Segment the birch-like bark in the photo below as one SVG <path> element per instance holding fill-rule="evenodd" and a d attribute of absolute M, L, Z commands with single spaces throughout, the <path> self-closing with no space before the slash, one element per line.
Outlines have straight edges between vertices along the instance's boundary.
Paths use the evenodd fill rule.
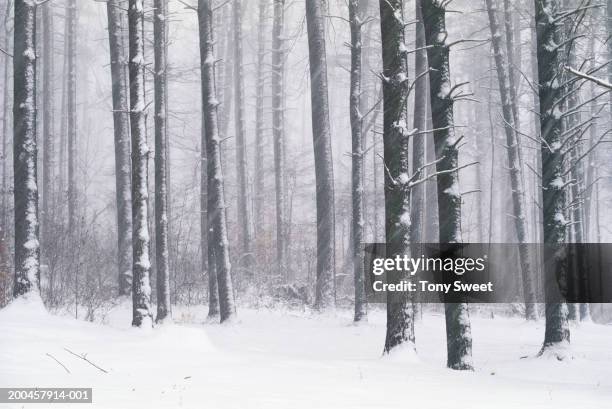
<path fill-rule="evenodd" d="M 502 105 L 502 114 L 503 118 L 511 186 L 514 224 L 518 242 L 519 258 L 525 302 L 525 315 L 528 320 L 536 320 L 535 295 L 531 267 L 531 261 L 528 242 L 527 220 L 525 212 L 525 199 L 521 181 L 521 170 L 519 155 L 514 111 L 512 107 L 512 94 L 510 90 L 511 86 L 509 74 L 504 56 L 503 45 L 501 41 L 502 35 L 497 15 L 497 6 L 495 0 L 486 0 L 486 5 L 490 28 L 499 89 Z"/>
<path fill-rule="evenodd" d="M 272 70 L 271 74 L 272 90 L 273 142 L 275 177 L 276 231 L 276 250 L 279 276 L 288 277 L 287 269 L 286 246 L 285 234 L 286 230 L 285 165 L 284 118 L 284 43 L 282 39 L 284 24 L 284 14 L 285 0 L 274 0 L 274 12 L 272 36 Z"/>
<path fill-rule="evenodd" d="M 168 0 L 155 0 L 153 24 L 154 36 L 154 61 L 155 125 L 155 208 L 156 258 L 157 322 L 162 322 L 171 316 L 170 293 L 170 284 L 168 230 L 169 217 L 168 204 L 168 165 L 169 160 L 167 122 L 167 71 L 168 29 L 167 25 L 168 17 Z"/>
<path fill-rule="evenodd" d="M 406 183 L 410 172 L 409 161 L 409 140 L 407 110 L 406 104 L 409 91 L 409 85 L 405 45 L 403 0 L 380 0 L 380 20 L 382 49 L 383 125 L 384 165 L 385 170 L 384 185 L 385 210 L 386 255 L 391 258 L 401 255 L 410 254 L 410 230 L 411 226 L 410 203 L 410 189 Z M 408 292 L 392 292 L 387 295 L 387 320 L 384 352 L 388 353 L 399 346 L 406 345 L 414 350 L 414 315 Z M 404 272 L 395 271 L 387 273 L 387 282 L 397 283 L 408 278 Z"/>
<path fill-rule="evenodd" d="M 457 140 L 454 127 L 453 102 L 450 72 L 448 34 L 446 30 L 445 11 L 446 2 L 435 0 L 423 0 L 422 9 L 430 71 L 429 75 L 430 83 L 432 119 L 434 141 L 437 161 L 436 168 L 438 173 L 437 178 L 439 233 L 440 243 L 461 243 L 461 196 L 458 170 L 458 157 Z M 467 303 L 445 303 L 445 309 L 447 344 L 447 366 L 452 369 L 461 370 L 473 370 L 471 328 Z"/>
<path fill-rule="evenodd" d="M 14 197 L 15 247 L 15 274 L 13 296 L 19 297 L 39 292 L 40 260 L 38 205 L 36 122 L 36 59 L 35 48 L 36 26 L 36 7 L 33 2 L 26 0 L 15 0 L 14 9 L 14 41 L 13 64 L 14 91 L 13 98 L 14 103 L 13 115 L 14 131 L 13 135 Z"/>
<path fill-rule="evenodd" d="M 364 181 L 363 177 L 364 155 L 362 132 L 362 115 L 360 111 L 361 88 L 362 74 L 361 70 L 362 64 L 362 23 L 365 19 L 360 13 L 360 0 L 349 0 L 348 6 L 351 37 L 351 55 L 350 94 L 349 101 L 352 145 L 352 230 L 352 250 L 354 282 L 354 322 L 360 322 L 366 317 L 366 306 L 363 251 L 364 231 L 364 217 L 363 213 L 364 201 Z"/>
<path fill-rule="evenodd" d="M 559 0 L 535 0 L 535 18 L 537 38 L 537 50 L 539 89 L 542 170 L 543 244 L 550 245 L 564 244 L 566 240 L 566 222 L 564 214 L 566 203 L 563 179 L 562 146 L 561 136 L 562 128 L 558 105 L 562 97 L 562 89 L 560 85 L 562 77 L 558 44 L 562 42 L 559 24 L 555 20 L 560 10 Z M 562 359 L 562 351 L 557 348 L 570 341 L 567 304 L 558 302 L 556 303 L 546 303 L 545 317 L 546 321 L 545 337 L 540 354 L 550 351 Z M 544 271 L 547 276 L 557 275 L 562 281 L 566 274 L 565 267 L 558 262 L 554 271 Z M 549 267 L 545 270 L 553 270 Z"/>
<path fill-rule="evenodd" d="M 129 128 L 128 95 L 125 85 L 127 81 L 125 67 L 126 63 L 123 39 L 123 27 L 119 0 L 108 0 L 107 5 L 107 10 L 109 37 L 110 63 L 112 86 L 113 119 L 114 133 L 115 165 L 116 203 L 117 208 L 118 256 L 118 287 L 120 296 L 128 296 L 131 290 L 132 270 L 131 262 L 132 254 L 132 222 L 131 215 L 132 207 L 131 198 L 130 141 Z"/>
<path fill-rule="evenodd" d="M 317 259 L 315 306 L 318 310 L 324 310 L 334 306 L 334 294 L 335 290 L 334 273 L 334 252 L 335 230 L 333 172 L 328 96 L 327 71 L 325 39 L 325 26 L 321 0 L 306 0 L 306 19 L 308 36 L 311 91 L 312 124 L 315 166 L 316 191 Z"/>
<path fill-rule="evenodd" d="M 225 211 L 225 204 L 223 186 L 223 173 L 221 165 L 220 139 L 218 129 L 217 108 L 219 104 L 216 98 L 214 66 L 215 62 L 213 47 L 213 32 L 212 21 L 213 9 L 209 0 L 199 0 L 198 5 L 199 30 L 200 34 L 200 51 L 202 86 L 202 103 L 204 115 L 203 121 L 205 126 L 208 182 L 208 243 L 214 245 L 214 255 L 218 288 L 220 321 L 225 322 L 231 320 L 236 314 L 230 269 L 229 248 Z"/>
<path fill-rule="evenodd" d="M 147 142 L 146 133 L 145 113 L 144 40 L 144 7 L 143 0 L 129 0 L 128 7 L 129 55 L 130 122 L 132 146 L 132 214 L 133 232 L 132 236 L 133 248 L 133 274 L 132 289 L 133 315 L 132 326 L 152 326 L 153 320 L 151 309 L 150 265 L 149 253 L 150 239 L 148 221 L 148 158 L 150 153 Z"/>
<path fill-rule="evenodd" d="M 67 43 L 67 70 L 66 75 L 67 87 L 66 91 L 67 95 L 67 132 L 68 154 L 68 222 L 70 234 L 74 233 L 78 223 L 77 208 L 78 195 L 77 190 L 77 122 L 76 118 L 77 114 L 76 99 L 76 54 L 77 4 L 76 0 L 69 0 L 67 7 L 67 31 L 65 40 Z"/>
<path fill-rule="evenodd" d="M 252 238 L 252 230 L 248 197 L 248 177 L 246 147 L 246 131 L 244 105 L 244 84 L 243 61 L 242 34 L 242 0 L 233 0 L 234 52 L 234 94 L 235 92 L 234 114 L 236 141 L 236 167 L 238 187 L 237 198 L 237 212 L 241 243 L 240 254 L 241 265 L 248 269 L 252 264 L 253 255 L 251 250 Z"/>

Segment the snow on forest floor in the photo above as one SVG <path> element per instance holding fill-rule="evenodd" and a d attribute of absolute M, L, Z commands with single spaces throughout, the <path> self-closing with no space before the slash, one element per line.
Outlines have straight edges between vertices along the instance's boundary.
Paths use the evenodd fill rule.
<path fill-rule="evenodd" d="M 49 314 L 33 302 L 18 301 L 0 311 L 0 387 L 93 387 L 93 407 L 115 409 L 140 408 L 206 408 L 210 409 L 289 408 L 442 408 L 530 408 L 581 409 L 610 408 L 612 398 L 612 326 L 584 324 L 572 329 L 572 359 L 562 362 L 545 358 L 534 358 L 543 337 L 543 322 L 527 323 L 519 319 L 472 317 L 476 372 L 458 372 L 445 369 L 446 348 L 443 316 L 428 313 L 416 326 L 418 357 L 402 354 L 381 358 L 385 320 L 383 311 L 371 312 L 368 324 L 353 326 L 350 311 L 338 311 L 334 316 L 285 311 L 239 309 L 239 321 L 230 325 L 203 323 L 206 311 L 202 308 L 183 309 L 174 313 L 183 323 L 143 330 L 130 328 L 130 310 L 125 306 L 110 313 L 108 325 L 94 324 Z M 79 353 L 109 373 L 102 372 L 64 349 Z M 43 407 L 39 403 L 17 407 Z M 64 364 L 69 373 L 47 354 Z M 75 406 L 54 404 L 54 408 Z"/>

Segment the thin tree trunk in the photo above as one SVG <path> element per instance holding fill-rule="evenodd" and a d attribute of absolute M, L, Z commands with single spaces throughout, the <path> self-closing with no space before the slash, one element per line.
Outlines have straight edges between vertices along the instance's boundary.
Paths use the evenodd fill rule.
<path fill-rule="evenodd" d="M 126 86 L 125 51 L 123 47 L 121 10 L 118 0 L 108 0 L 107 9 L 109 36 L 110 62 L 112 85 L 113 116 L 114 134 L 116 199 L 117 213 L 118 251 L 118 287 L 120 296 L 128 296 L 131 290 L 132 268 L 131 264 L 132 250 L 132 221 L 131 216 L 132 208 L 130 184 L 131 186 L 129 125 L 128 98 Z"/>
<path fill-rule="evenodd" d="M 385 208 L 386 256 L 392 259 L 398 255 L 410 254 L 410 189 L 405 180 L 410 171 L 409 164 L 409 134 L 407 128 L 407 102 L 409 86 L 405 48 L 403 2 L 399 0 L 380 0 L 380 18 L 383 72 L 383 132 L 385 180 L 384 186 Z M 384 352 L 388 353 L 404 344 L 414 349 L 414 315 L 408 292 L 392 292 L 387 294 L 387 320 Z M 387 273 L 387 282 L 397 283 L 408 278 L 404 272 L 395 271 Z"/>
<path fill-rule="evenodd" d="M 77 155 L 77 126 L 76 117 L 77 113 L 76 100 L 76 51 L 77 7 L 76 0 L 70 0 L 67 9 L 67 33 L 66 37 L 67 45 L 67 71 L 66 75 L 67 79 L 67 131 L 68 153 L 68 223 L 70 234 L 74 233 L 78 223 L 77 208 Z"/>
<path fill-rule="evenodd" d="M 266 21 L 268 17 L 268 12 L 269 0 L 259 0 L 258 11 L 258 41 L 256 83 L 256 129 L 255 152 L 254 184 L 254 227 L 253 232 L 258 242 L 261 237 L 257 237 L 262 229 L 264 222 L 264 160 L 265 134 L 265 113 L 264 109 L 265 87 L 265 78 L 266 70 L 264 65 L 266 61 Z"/>
<path fill-rule="evenodd" d="M 285 163 L 284 120 L 284 44 L 282 39 L 284 24 L 284 0 L 274 0 L 274 14 L 272 36 L 272 94 L 273 140 L 275 178 L 276 222 L 276 246 L 278 269 L 279 276 L 288 277 L 286 252 L 287 248 L 285 238 L 286 230 Z"/>
<path fill-rule="evenodd" d="M 364 155 L 362 131 L 363 122 L 360 109 L 362 70 L 362 38 L 362 22 L 364 18 L 360 12 L 360 0 L 348 0 L 349 16 L 351 35 L 351 61 L 350 84 L 350 96 L 349 100 L 352 144 L 352 256 L 354 279 L 355 302 L 354 307 L 354 322 L 360 322 L 366 317 L 366 307 L 363 251 L 362 247 L 364 239 L 364 217 L 363 213 L 364 201 L 364 181 L 363 177 Z"/>
<path fill-rule="evenodd" d="M 315 306 L 320 311 L 334 306 L 334 294 L 335 290 L 334 273 L 334 248 L 335 234 L 334 195 L 332 153 L 329 114 L 328 93 L 324 20 L 321 0 L 306 0 L 306 18 L 308 34 L 311 92 L 312 125 L 315 163 L 316 196 L 317 256 L 317 266 Z"/>
<path fill-rule="evenodd" d="M 562 127 L 561 120 L 555 112 L 555 107 L 560 103 L 562 90 L 558 85 L 561 81 L 559 48 L 555 45 L 561 44 L 561 34 L 557 23 L 553 23 L 560 9 L 558 0 L 535 0 L 539 89 L 542 170 L 543 220 L 543 244 L 548 245 L 564 244 L 566 240 L 566 223 L 564 213 L 566 205 L 563 178 L 563 168 L 561 148 L 561 135 Z M 540 355 L 549 350 L 562 359 L 562 352 L 556 348 L 570 341 L 567 304 L 559 302 L 554 303 L 548 302 L 545 309 L 546 325 L 544 342 Z M 556 274 L 560 279 L 564 279 L 565 267 L 556 264 L 557 271 L 545 271 L 547 276 Z"/>
<path fill-rule="evenodd" d="M 501 41 L 501 32 L 497 14 L 497 7 L 494 0 L 486 0 L 486 4 L 488 15 L 500 94 L 502 105 L 502 114 L 504 123 L 512 197 L 514 226 L 517 235 L 520 265 L 525 303 L 525 315 L 528 320 L 536 320 L 535 301 L 535 293 L 532 279 L 531 262 L 529 251 L 524 198 L 524 194 L 521 181 L 521 174 L 522 168 L 520 164 L 517 138 L 518 136 L 515 130 L 515 116 L 512 107 L 511 82 L 503 55 L 504 51 Z"/>
<path fill-rule="evenodd" d="M 54 132 L 54 98 L 53 79 L 54 65 L 53 50 L 54 46 L 53 35 L 53 14 L 50 3 L 46 3 L 42 7 L 43 37 L 43 60 L 44 64 L 43 77 L 43 178 L 42 183 L 43 193 L 42 218 L 41 241 L 44 247 L 47 239 L 50 233 L 51 214 L 50 214 L 53 201 L 54 159 L 55 155 L 54 144 L 55 135 Z"/>
<path fill-rule="evenodd" d="M 3 101 L 3 117 L 2 151 L 1 156 L 2 163 L 1 202 L 1 209 L 0 222 L 2 223 L 1 227 L 4 237 L 8 237 L 9 222 L 8 177 L 8 150 L 10 122 L 10 94 L 9 87 L 11 58 L 7 55 L 3 55 L 4 59 L 4 78 Z M 6 14 L 4 18 L 4 49 L 8 52 L 10 48 L 10 32 L 9 23 L 11 11 L 13 4 L 11 0 L 6 3 Z"/>
<path fill-rule="evenodd" d="M 221 164 L 220 139 L 218 129 L 217 110 L 218 102 L 216 98 L 214 70 L 215 61 L 213 48 L 212 7 L 209 0 L 199 0 L 198 7 L 202 85 L 202 99 L 206 140 L 208 184 L 208 243 L 214 243 L 214 257 L 216 261 L 216 273 L 218 286 L 220 318 L 221 322 L 231 320 L 236 314 L 230 270 L 229 249 L 225 211 L 225 205 L 223 187 L 223 175 Z"/>
<path fill-rule="evenodd" d="M 36 61 L 35 48 L 36 26 L 36 7 L 33 2 L 25 0 L 16 0 L 14 11 L 15 20 L 14 29 L 13 76 L 14 80 L 14 108 L 13 112 L 14 134 L 14 211 L 15 233 L 15 276 L 13 293 L 14 297 L 25 296 L 32 292 L 37 294 L 39 290 L 40 266 L 39 227 L 38 214 L 37 159 L 36 126 Z"/>
<path fill-rule="evenodd" d="M 430 84 L 433 132 L 437 160 L 436 171 L 445 173 L 437 175 L 437 187 L 440 243 L 461 243 L 461 196 L 458 171 L 454 170 L 458 168 L 458 140 L 455 134 L 453 111 L 453 101 L 450 71 L 448 37 L 445 18 L 445 4 L 436 0 L 423 0 L 422 6 L 423 18 L 425 28 L 428 59 L 431 70 L 429 74 Z M 471 328 L 467 303 L 445 303 L 447 346 L 447 366 L 452 369 L 461 370 L 473 370 Z"/>
<path fill-rule="evenodd" d="M 129 0 L 128 9 L 129 53 L 130 116 L 132 147 L 132 212 L 133 232 L 132 236 L 133 248 L 133 280 L 132 284 L 133 316 L 132 326 L 152 326 L 153 320 L 150 305 L 151 301 L 150 272 L 151 267 L 149 255 L 150 238 L 148 223 L 148 164 L 149 150 L 146 136 L 144 74 L 144 8 L 143 0 Z"/>
<path fill-rule="evenodd" d="M 244 84 L 243 61 L 242 38 L 242 0 L 233 0 L 234 52 L 234 85 L 235 101 L 234 105 L 236 144 L 236 166 L 238 187 L 237 198 L 237 212 L 241 243 L 240 254 L 241 263 L 243 267 L 248 268 L 252 265 L 252 254 L 251 250 L 252 238 L 252 230 L 247 189 L 248 179 L 246 147 L 246 131 L 244 105 Z"/>
<path fill-rule="evenodd" d="M 168 29 L 167 25 L 168 15 L 168 0 L 154 0 L 154 57 L 155 61 L 154 74 L 155 114 L 155 208 L 156 258 L 157 322 L 162 322 L 171 316 L 170 296 L 168 226 L 169 222 L 168 205 L 168 187 L 169 183 L 168 170 L 168 161 L 167 102 L 167 69 Z"/>

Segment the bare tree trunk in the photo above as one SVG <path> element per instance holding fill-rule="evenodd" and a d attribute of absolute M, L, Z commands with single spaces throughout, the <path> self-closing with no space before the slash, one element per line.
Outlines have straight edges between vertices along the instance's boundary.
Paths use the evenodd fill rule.
<path fill-rule="evenodd" d="M 77 208 L 77 147 L 76 96 L 76 49 L 77 9 L 76 0 L 69 0 L 67 8 L 67 33 L 66 37 L 67 45 L 67 74 L 67 131 L 68 153 L 68 226 L 71 234 L 75 232 L 78 223 Z"/>
<path fill-rule="evenodd" d="M 349 101 L 352 143 L 352 244 L 353 251 L 352 256 L 354 279 L 355 302 L 354 307 L 354 321 L 358 322 L 364 320 L 367 313 L 366 306 L 363 251 L 364 231 L 363 233 L 364 221 L 363 209 L 364 205 L 364 181 L 363 177 L 364 155 L 362 132 L 363 122 L 360 110 L 362 71 L 361 73 L 362 63 L 362 23 L 364 19 L 360 12 L 360 0 L 348 0 L 349 16 L 351 35 L 351 61 L 350 84 L 350 97 Z"/>
<path fill-rule="evenodd" d="M 436 165 L 438 205 L 440 243 L 461 243 L 461 195 L 459 182 L 457 138 L 455 134 L 453 108 L 453 101 L 450 71 L 448 38 L 445 19 L 445 4 L 436 0 L 423 0 L 422 6 L 423 20 L 425 28 L 428 59 L 431 70 L 429 74 L 430 84 L 432 119 L 435 149 L 438 162 Z M 473 370 L 471 328 L 467 303 L 446 303 L 445 308 L 447 343 L 447 366 L 452 369 L 461 370 Z"/>
<path fill-rule="evenodd" d="M 334 276 L 334 253 L 335 229 L 333 172 L 331 138 L 329 116 L 327 74 L 324 20 L 321 0 L 306 0 L 306 18 L 308 35 L 311 90 L 312 123 L 315 165 L 317 221 L 317 268 L 315 305 L 318 310 L 323 310 L 334 306 L 334 293 L 335 289 Z"/>
<path fill-rule="evenodd" d="M 398 255 L 410 254 L 410 188 L 405 180 L 410 171 L 409 164 L 409 134 L 407 128 L 407 108 L 406 104 L 409 92 L 409 85 L 405 47 L 403 2 L 399 0 L 379 0 L 383 72 L 383 132 L 385 180 L 384 186 L 385 208 L 386 256 L 392 258 Z M 388 353 L 399 346 L 406 345 L 414 349 L 414 315 L 408 292 L 392 292 L 387 294 L 387 320 L 384 352 Z M 387 282 L 396 283 L 407 279 L 405 272 L 393 271 L 387 273 Z"/>
<path fill-rule="evenodd" d="M 50 214 L 54 196 L 53 187 L 54 173 L 55 168 L 54 163 L 55 154 L 54 147 L 54 141 L 55 137 L 54 130 L 54 104 L 53 75 L 54 65 L 53 50 L 54 46 L 53 35 L 53 14 L 50 3 L 46 3 L 42 7 L 43 41 L 43 48 L 42 46 L 44 67 L 43 74 L 43 176 L 42 184 L 43 191 L 42 218 L 41 241 L 44 248 L 50 233 L 51 214 Z"/>
<path fill-rule="evenodd" d="M 168 232 L 169 217 L 168 208 L 168 162 L 167 103 L 167 69 L 168 29 L 167 25 L 168 15 L 168 5 L 167 0 L 154 0 L 154 57 L 155 61 L 154 76 L 155 108 L 155 210 L 156 258 L 157 322 L 162 322 L 171 316 L 169 272 L 169 255 Z"/>
<path fill-rule="evenodd" d="M 118 0 L 108 0 L 107 9 L 109 36 L 110 61 L 112 87 L 115 163 L 116 201 L 117 211 L 118 253 L 118 283 L 120 296 L 130 295 L 132 274 L 131 267 L 132 247 L 131 190 L 130 152 L 128 98 L 126 86 L 125 53 L 123 41 L 121 10 Z"/>
<path fill-rule="evenodd" d="M 8 150 L 10 122 L 9 116 L 11 111 L 10 106 L 11 101 L 9 87 L 11 58 L 7 55 L 3 55 L 4 59 L 4 78 L 3 101 L 3 120 L 2 149 L 1 158 L 2 162 L 1 203 L 1 209 L 0 222 L 2 223 L 0 227 L 5 237 L 8 237 L 9 224 L 8 175 Z M 6 13 L 4 17 L 4 48 L 8 53 L 10 46 L 10 29 L 9 24 L 10 16 L 10 12 L 13 6 L 12 0 L 9 0 L 6 5 Z"/>
<path fill-rule="evenodd" d="M 562 90 L 558 85 L 561 81 L 561 73 L 559 49 L 556 45 L 562 43 L 558 25 L 554 21 L 560 10 L 558 0 L 535 0 L 539 89 L 542 170 L 543 220 L 543 243 L 551 245 L 566 243 L 566 223 L 564 215 L 566 204 L 563 179 L 563 168 L 561 148 L 561 136 L 562 126 L 560 118 L 555 113 L 556 106 L 560 103 Z M 563 352 L 558 347 L 570 341 L 567 304 L 558 302 L 556 303 L 546 303 L 546 325 L 544 341 L 540 355 L 549 350 L 561 359 Z M 564 266 L 556 263 L 557 271 L 546 271 L 547 276 L 557 274 L 562 280 L 566 272 Z"/>
<path fill-rule="evenodd" d="M 218 286 L 220 318 L 221 322 L 231 320 L 236 314 L 232 284 L 232 280 L 230 272 L 231 268 L 229 257 L 229 245 L 227 237 L 227 232 L 223 186 L 223 175 L 221 164 L 220 140 L 218 131 L 217 110 L 218 102 L 216 98 L 214 70 L 215 61 L 213 48 L 212 7 L 209 0 L 199 0 L 198 7 L 202 85 L 202 99 L 206 140 L 208 184 L 208 243 L 214 243 L 214 257 L 216 261 L 216 273 Z"/>
<path fill-rule="evenodd" d="M 145 65 L 144 56 L 144 7 L 143 0 L 129 0 L 128 9 L 129 53 L 130 116 L 130 121 L 132 145 L 132 210 L 133 232 L 132 236 L 133 248 L 133 279 L 132 283 L 133 317 L 132 325 L 139 327 L 153 325 L 153 319 L 150 306 L 151 302 L 150 272 L 151 266 L 149 256 L 150 237 L 148 223 L 148 163 L 149 151 L 146 135 L 145 110 L 144 69 Z"/>
<path fill-rule="evenodd" d="M 255 152 L 254 187 L 254 236 L 259 239 L 258 235 L 262 229 L 264 222 L 264 199 L 265 195 L 264 188 L 264 156 L 265 134 L 265 121 L 264 108 L 265 90 L 266 34 L 266 22 L 268 15 L 269 0 L 259 0 L 258 11 L 258 41 L 256 83 L 256 129 Z"/>
<path fill-rule="evenodd" d="M 506 62 L 503 56 L 504 50 L 501 41 L 501 32 L 497 14 L 497 7 L 494 0 L 486 0 L 486 4 L 488 15 L 500 94 L 502 105 L 502 114 L 504 123 L 512 196 L 514 226 L 517 235 L 520 265 L 525 303 L 525 315 L 528 320 L 536 320 L 535 299 L 535 293 L 532 279 L 531 262 L 529 251 L 524 198 L 524 194 L 521 179 L 522 168 L 520 164 L 517 137 L 515 129 L 515 116 L 512 106 L 511 84 Z"/>
<path fill-rule="evenodd" d="M 39 225 L 38 214 L 37 159 L 36 126 L 36 64 L 35 45 L 36 29 L 36 7 L 33 2 L 25 0 L 16 0 L 14 11 L 15 20 L 14 29 L 13 76 L 14 80 L 14 108 L 13 112 L 14 134 L 14 192 L 15 252 L 15 276 L 13 293 L 14 297 L 26 296 L 30 293 L 39 293 L 40 265 Z"/>
<path fill-rule="evenodd" d="M 239 257 L 242 266 L 248 269 L 252 264 L 253 255 L 251 250 L 252 238 L 252 232 L 247 188 L 248 180 L 246 145 L 246 131 L 244 107 L 244 84 L 242 38 L 242 0 L 233 0 L 234 52 L 234 85 L 235 101 L 234 106 L 236 141 L 236 167 L 238 183 L 237 202 L 237 212 L 241 243 L 241 252 Z"/>
<path fill-rule="evenodd" d="M 273 141 L 275 176 L 276 222 L 276 245 L 278 268 L 280 276 L 288 277 L 286 251 L 287 250 L 285 237 L 287 225 L 286 227 L 285 166 L 284 119 L 284 43 L 282 39 L 284 24 L 284 0 L 274 0 L 274 13 L 272 39 L 272 103 L 273 125 Z"/>

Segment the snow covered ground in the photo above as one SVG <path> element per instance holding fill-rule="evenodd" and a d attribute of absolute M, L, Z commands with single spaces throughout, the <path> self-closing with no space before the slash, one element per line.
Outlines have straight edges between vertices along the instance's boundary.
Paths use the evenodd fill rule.
<path fill-rule="evenodd" d="M 611 408 L 612 401 L 612 326 L 584 324 L 572 329 L 572 359 L 565 362 L 535 357 L 543 335 L 543 323 L 531 324 L 518 319 L 473 317 L 474 359 L 477 370 L 472 373 L 451 371 L 445 368 L 445 341 L 443 316 L 428 313 L 417 326 L 418 358 L 404 352 L 390 357 L 381 358 L 385 321 L 383 312 L 371 312 L 368 324 L 357 326 L 350 325 L 350 311 L 339 311 L 333 316 L 283 311 L 239 310 L 240 322 L 229 325 L 204 323 L 205 308 L 175 311 L 175 318 L 183 323 L 147 330 L 130 329 L 130 310 L 124 306 L 110 313 L 108 325 L 93 324 L 48 314 L 36 304 L 19 301 L 0 311 L 0 387 L 93 387 L 93 407 L 115 409 L 140 408 L 205 408 L 209 409 L 288 408 L 444 408 L 565 408 L 580 409 Z M 84 355 L 107 374 L 65 350 Z M 76 406 L 55 404 L 52 408 Z M 44 407 L 34 404 L 16 407 Z M 14 407 L 0 404 L 1 409 Z"/>

